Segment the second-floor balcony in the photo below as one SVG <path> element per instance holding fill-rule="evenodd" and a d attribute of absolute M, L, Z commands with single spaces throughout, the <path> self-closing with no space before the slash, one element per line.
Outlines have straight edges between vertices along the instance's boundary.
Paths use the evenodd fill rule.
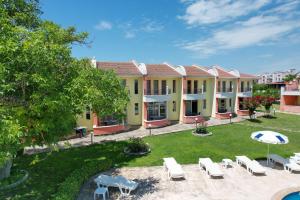
<path fill-rule="evenodd" d="M 217 89 L 219 90 L 216 92 L 221 93 L 230 93 L 234 91 L 233 87 L 230 87 L 226 88 L 228 87 L 224 88 L 226 87 L 222 87 Z"/>
<path fill-rule="evenodd" d="M 146 89 L 144 90 L 144 94 L 143 98 L 144 102 L 160 102 L 169 101 L 171 97 L 170 98 L 171 91 L 167 86 L 166 88 L 160 89 Z"/>
<path fill-rule="evenodd" d="M 234 88 L 232 87 L 227 87 L 229 88 L 225 87 L 221 87 L 219 88 L 218 88 L 216 96 L 218 98 L 232 98 L 234 95 Z"/>
<path fill-rule="evenodd" d="M 252 97 L 252 89 L 250 88 L 240 88 L 237 95 L 239 96 L 237 97 Z"/>
<path fill-rule="evenodd" d="M 186 100 L 194 100 L 205 99 L 206 91 L 202 89 L 193 89 L 195 90 L 189 89 L 183 89 L 183 99 Z"/>
<path fill-rule="evenodd" d="M 296 96 L 300 96 L 300 88 L 298 87 L 282 87 L 281 90 L 281 94 L 284 95 Z"/>

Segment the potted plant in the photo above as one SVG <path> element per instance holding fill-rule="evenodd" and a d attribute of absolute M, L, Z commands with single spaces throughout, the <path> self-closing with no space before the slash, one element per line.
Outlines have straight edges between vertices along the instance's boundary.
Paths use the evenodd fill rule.
<path fill-rule="evenodd" d="M 124 149 L 124 152 L 129 155 L 143 155 L 147 154 L 151 151 L 148 144 L 143 141 L 142 138 L 130 138 L 128 142 L 128 143 Z"/>

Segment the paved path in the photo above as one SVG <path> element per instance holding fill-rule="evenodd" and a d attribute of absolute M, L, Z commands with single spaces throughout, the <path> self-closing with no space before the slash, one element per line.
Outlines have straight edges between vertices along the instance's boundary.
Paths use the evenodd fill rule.
<path fill-rule="evenodd" d="M 93 143 L 99 143 L 112 140 L 115 141 L 126 140 L 132 137 L 142 137 L 149 136 L 150 130 L 142 127 L 141 128 L 134 130 L 111 135 L 95 136 L 93 139 Z M 196 124 L 181 124 L 177 123 L 172 125 L 160 128 L 151 129 L 151 135 L 158 135 L 170 133 L 187 130 L 194 129 Z M 69 139 L 69 140 L 59 142 L 57 146 L 61 149 L 72 147 L 77 147 L 91 145 L 91 136 L 87 135 L 86 137 L 80 138 Z M 24 151 L 25 154 L 33 154 L 46 151 L 50 149 L 46 146 L 39 146 L 37 147 L 26 147 Z M 207 121 L 208 126 L 214 126 L 218 125 L 229 124 L 231 120 L 220 120 L 212 118 Z M 243 117 L 239 116 L 232 119 L 232 123 L 240 122 L 250 117 Z M 257 113 L 258 116 L 262 115 L 262 113 Z"/>
<path fill-rule="evenodd" d="M 291 173 L 284 171 L 282 166 L 276 165 L 267 166 L 265 161 L 259 161 L 266 169 L 266 176 L 253 175 L 249 174 L 245 168 L 241 167 L 234 163 L 232 168 L 223 169 L 219 163 L 219 165 L 224 174 L 224 178 L 219 179 L 215 178 L 209 178 L 204 170 L 200 170 L 197 164 L 183 165 L 183 170 L 185 171 L 186 179 L 168 181 L 167 173 L 163 168 L 163 166 L 145 167 L 128 167 L 113 169 L 103 173 L 110 175 L 121 175 L 129 179 L 134 180 L 139 183 L 139 187 L 134 191 L 130 197 L 125 199 L 140 200 L 154 200 L 158 199 L 171 200 L 183 200 L 187 199 L 192 200 L 257 200 L 283 199 L 281 198 L 272 198 L 274 194 L 283 189 L 294 187 L 299 187 L 300 183 L 300 174 Z M 96 185 L 94 181 L 95 176 L 87 181 L 82 187 L 77 200 L 92 200 Z M 109 188 L 110 199 L 120 199 L 120 193 L 117 188 Z"/>

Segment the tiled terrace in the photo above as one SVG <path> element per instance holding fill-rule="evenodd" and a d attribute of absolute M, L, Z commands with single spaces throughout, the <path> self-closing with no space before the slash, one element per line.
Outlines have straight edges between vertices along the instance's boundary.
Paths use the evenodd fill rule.
<path fill-rule="evenodd" d="M 172 181 L 168 180 L 166 171 L 164 170 L 162 166 L 148 167 L 124 168 L 112 170 L 105 174 L 121 174 L 129 179 L 133 179 L 140 183 L 140 188 L 139 186 L 129 199 L 145 199 L 150 200 L 154 199 L 175 200 L 193 199 L 210 200 L 268 200 L 270 199 L 275 200 L 274 195 L 279 191 L 288 188 L 300 186 L 300 174 L 292 174 L 283 170 L 281 166 L 276 166 L 273 168 L 267 167 L 267 176 L 254 176 L 248 173 L 246 169 L 235 164 L 234 164 L 233 168 L 222 169 L 225 175 L 223 179 L 212 179 L 208 177 L 204 170 L 200 170 L 197 164 L 193 164 L 191 165 L 183 165 L 183 168 L 186 174 L 186 179 L 182 180 Z M 93 199 L 93 192 L 96 187 L 92 177 L 82 188 L 78 200 L 86 200 Z M 118 199 L 120 192 L 116 189 L 110 190 L 111 199 Z M 266 166 L 266 162 L 260 162 L 265 166 Z M 197 159 L 195 158 L 195 163 Z"/>

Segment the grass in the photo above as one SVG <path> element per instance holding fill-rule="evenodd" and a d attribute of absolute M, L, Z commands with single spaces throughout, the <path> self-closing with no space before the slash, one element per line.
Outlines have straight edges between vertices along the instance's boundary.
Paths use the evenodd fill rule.
<path fill-rule="evenodd" d="M 199 157 L 210 157 L 215 161 L 220 161 L 225 157 L 233 159 L 235 155 L 246 155 L 252 158 L 257 159 L 264 158 L 267 152 L 267 145 L 250 139 L 250 134 L 263 128 L 251 126 L 258 124 L 261 126 L 272 126 L 276 131 L 276 128 L 287 128 L 292 127 L 292 130 L 300 130 L 300 116 L 283 114 L 277 114 L 276 118 L 270 119 L 260 118 L 260 123 L 250 122 L 251 121 L 234 124 L 211 127 L 209 127 L 209 131 L 213 132 L 212 136 L 202 138 L 202 137 L 193 136 L 190 131 L 185 131 L 176 133 L 157 136 L 147 137 L 143 140 L 150 144 L 152 152 L 148 155 L 143 157 L 125 156 L 122 151 L 127 142 L 126 141 L 116 142 L 111 142 L 99 145 L 94 145 L 86 147 L 74 148 L 67 150 L 52 153 L 51 155 L 43 154 L 32 156 L 26 156 L 18 157 L 14 162 L 14 170 L 19 169 L 25 169 L 29 171 L 30 176 L 26 183 L 13 190 L 0 193 L 0 199 L 50 199 L 52 194 L 56 192 L 58 187 L 73 170 L 82 166 L 87 162 L 95 160 L 111 159 L 116 167 L 129 166 L 129 167 L 138 166 L 149 166 L 162 165 L 162 158 L 169 156 L 175 157 L 178 162 L 183 164 L 196 163 Z M 286 157 L 300 151 L 300 133 L 291 131 L 279 131 L 289 137 L 290 143 L 286 145 L 270 145 L 270 151 Z M 246 127 L 243 123 L 250 124 Z"/>

